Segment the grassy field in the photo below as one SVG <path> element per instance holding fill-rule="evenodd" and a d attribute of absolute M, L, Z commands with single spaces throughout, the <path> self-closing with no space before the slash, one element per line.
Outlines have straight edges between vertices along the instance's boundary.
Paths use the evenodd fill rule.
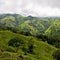
<path fill-rule="evenodd" d="M 26 36 L 14 33 L 10 31 L 6 30 L 4 31 L 0 31 L 0 60 L 21 60 L 21 57 L 18 56 L 22 56 L 23 58 L 23 60 L 55 60 L 52 55 L 55 50 L 57 50 L 57 48 L 56 48 L 51 45 L 50 45 L 46 42 L 44 42 L 40 40 L 35 37 L 30 36 Z M 8 42 L 12 39 L 14 38 L 18 38 L 23 41 L 25 41 L 25 45 L 20 45 L 17 51 L 16 53 L 16 48 L 12 46 L 10 46 L 9 47 Z M 31 42 L 32 42 L 34 46 L 33 51 L 33 53 L 32 53 L 27 52 L 26 55 L 24 50 L 22 50 L 22 47 L 26 48 L 24 49 L 28 49 L 28 47 Z"/>

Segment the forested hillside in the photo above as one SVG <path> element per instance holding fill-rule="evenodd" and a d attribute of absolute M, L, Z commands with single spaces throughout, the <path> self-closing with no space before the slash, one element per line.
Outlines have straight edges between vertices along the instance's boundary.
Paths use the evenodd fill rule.
<path fill-rule="evenodd" d="M 53 18 L 55 17 L 39 17 L 41 18 L 37 17 L 33 17 L 31 16 L 25 17 L 18 14 L 4 14 L 0 16 L 0 26 L 4 26 L 9 27 L 13 29 L 16 29 L 16 27 L 19 31 L 28 32 L 32 35 L 44 34 L 48 35 L 46 34 L 51 35 L 51 33 L 54 37 L 54 33 L 55 35 L 59 33 L 60 27 L 59 29 L 60 23 L 60 18 L 58 17 Z M 2 17 L 1 18 L 1 16 L 2 16 Z"/>
<path fill-rule="evenodd" d="M 24 16 L 17 14 L 3 14 L 1 15 L 0 16 L 0 60 L 60 60 L 60 17 L 36 17 L 28 16 Z"/>

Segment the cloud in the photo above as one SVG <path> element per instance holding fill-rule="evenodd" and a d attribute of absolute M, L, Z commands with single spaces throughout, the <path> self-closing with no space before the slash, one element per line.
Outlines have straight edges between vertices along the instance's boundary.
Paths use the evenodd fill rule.
<path fill-rule="evenodd" d="M 16 13 L 24 15 L 28 15 L 37 16 L 60 16 L 60 0 L 0 0 L 0 13 Z"/>
<path fill-rule="evenodd" d="M 33 0 L 35 4 L 39 5 L 52 7 L 56 8 L 59 7 L 60 9 L 60 0 L 34 0 L 36 1 Z"/>

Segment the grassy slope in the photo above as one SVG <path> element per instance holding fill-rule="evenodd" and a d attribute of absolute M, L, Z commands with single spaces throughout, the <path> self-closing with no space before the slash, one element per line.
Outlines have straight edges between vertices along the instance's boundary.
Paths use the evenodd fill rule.
<path fill-rule="evenodd" d="M 35 46 L 34 50 L 35 54 L 29 54 L 25 55 L 24 56 L 24 52 L 20 49 L 18 53 L 15 53 L 6 51 L 6 49 L 10 49 L 9 48 L 8 44 L 7 44 L 10 39 L 14 37 L 19 37 L 19 38 L 27 41 L 30 40 L 31 36 L 29 36 L 29 37 L 17 34 L 13 33 L 9 31 L 0 31 L 0 49 L 4 50 L 4 52 L 0 52 L 0 60 L 18 60 L 17 57 L 18 59 L 18 55 L 23 55 L 23 56 L 29 58 L 27 59 L 23 59 L 26 60 L 54 60 L 52 56 L 52 54 L 56 49 L 56 48 L 50 45 L 46 42 L 39 41 L 39 40 L 33 37 L 32 38 L 34 39 L 32 39 L 34 42 L 34 46 Z"/>

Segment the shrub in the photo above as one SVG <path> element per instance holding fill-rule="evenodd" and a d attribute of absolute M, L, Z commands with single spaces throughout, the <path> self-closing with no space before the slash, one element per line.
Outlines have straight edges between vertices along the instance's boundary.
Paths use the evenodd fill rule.
<path fill-rule="evenodd" d="M 8 45 L 16 48 L 16 53 L 18 51 L 19 45 L 20 47 L 23 43 L 24 45 L 24 41 L 19 39 L 20 38 L 15 38 L 11 39 L 8 43 Z"/>
<path fill-rule="evenodd" d="M 57 59 L 58 60 L 60 60 L 60 50 L 58 50 L 53 53 L 53 57 Z"/>

